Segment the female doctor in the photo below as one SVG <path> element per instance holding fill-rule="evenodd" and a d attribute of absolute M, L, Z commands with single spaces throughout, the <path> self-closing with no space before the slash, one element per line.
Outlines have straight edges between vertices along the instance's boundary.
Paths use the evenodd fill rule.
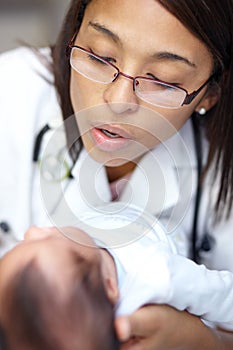
<path fill-rule="evenodd" d="M 22 48 L 3 54 L 0 58 L 1 85 L 0 89 L 1 117 L 0 140 L 1 146 L 1 192 L 0 213 L 2 245 L 2 253 L 23 237 L 23 234 L 30 225 L 69 225 L 75 222 L 79 212 L 116 200 L 134 204 L 151 213 L 165 225 L 168 234 L 178 233 L 189 242 L 191 258 L 211 268 L 228 270 L 229 276 L 233 273 L 233 256 L 231 252 L 233 171 L 232 141 L 233 137 L 232 109 L 233 69 L 233 5 L 232 0 L 197 0 L 193 1 L 139 0 L 117 1 L 109 0 L 72 0 L 55 47 L 36 50 Z M 128 317 L 116 320 L 117 333 L 122 342 L 122 349 L 233 349 L 233 334 L 208 328 L 199 319 L 185 312 L 179 312 L 167 306 L 146 306 Z"/>

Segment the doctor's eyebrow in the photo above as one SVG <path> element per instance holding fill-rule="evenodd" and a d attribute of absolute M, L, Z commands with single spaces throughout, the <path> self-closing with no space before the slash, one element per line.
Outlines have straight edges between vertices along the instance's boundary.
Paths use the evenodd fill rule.
<path fill-rule="evenodd" d="M 96 22 L 94 22 L 90 21 L 88 25 L 92 27 L 92 28 L 105 35 L 111 38 L 114 42 L 119 43 L 121 43 L 121 41 L 118 35 L 114 33 L 109 29 L 107 28 L 103 25 Z"/>
<path fill-rule="evenodd" d="M 156 60 L 163 61 L 178 61 L 183 63 L 187 65 L 192 68 L 197 68 L 197 66 L 187 58 L 172 52 L 165 51 L 163 52 L 157 52 L 151 55 L 152 58 Z M 88 25 L 90 26 L 97 31 L 107 36 L 113 40 L 114 42 L 122 44 L 122 43 L 118 35 L 110 30 L 106 26 L 96 22 L 89 21 Z"/>
<path fill-rule="evenodd" d="M 179 61 L 186 64 L 191 67 L 196 69 L 197 68 L 196 64 L 192 62 L 188 59 L 187 58 L 172 52 L 165 51 L 163 52 L 158 52 L 152 55 L 152 57 L 156 59 L 156 60 L 160 60 Z"/>

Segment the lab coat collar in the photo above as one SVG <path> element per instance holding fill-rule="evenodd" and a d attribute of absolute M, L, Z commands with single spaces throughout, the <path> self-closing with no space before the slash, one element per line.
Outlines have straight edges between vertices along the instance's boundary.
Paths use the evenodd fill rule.
<path fill-rule="evenodd" d="M 84 148 L 80 154 L 78 159 L 72 171 L 72 175 L 77 181 L 79 185 L 82 195 L 83 199 L 86 201 L 87 205 L 94 206 L 99 206 L 103 205 L 107 202 L 111 202 L 111 193 L 105 167 L 101 164 L 97 162 L 92 158 L 90 156 Z"/>

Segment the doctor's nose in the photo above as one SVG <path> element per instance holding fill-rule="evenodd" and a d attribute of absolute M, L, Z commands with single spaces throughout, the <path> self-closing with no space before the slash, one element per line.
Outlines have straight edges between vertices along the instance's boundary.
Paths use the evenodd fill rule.
<path fill-rule="evenodd" d="M 133 113 L 137 111 L 139 107 L 138 102 L 138 98 L 135 93 L 133 87 L 133 80 L 132 80 L 126 76 L 119 75 L 116 80 L 106 86 L 104 93 L 104 100 L 108 105 L 112 112 L 117 113 L 115 114 Z"/>

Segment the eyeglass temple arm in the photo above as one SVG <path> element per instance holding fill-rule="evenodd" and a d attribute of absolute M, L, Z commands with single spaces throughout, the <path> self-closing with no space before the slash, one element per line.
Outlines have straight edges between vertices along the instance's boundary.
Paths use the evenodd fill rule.
<path fill-rule="evenodd" d="M 190 104 L 193 100 L 200 92 L 210 81 L 214 78 L 215 74 L 212 74 L 208 80 L 197 90 L 191 93 L 192 94 L 187 94 L 185 99 L 182 105 L 186 104 L 186 105 Z"/>
<path fill-rule="evenodd" d="M 72 47 L 74 43 L 74 41 L 77 35 L 77 32 L 75 32 L 75 33 L 69 42 L 66 47 L 66 56 L 69 57 L 71 52 Z"/>

